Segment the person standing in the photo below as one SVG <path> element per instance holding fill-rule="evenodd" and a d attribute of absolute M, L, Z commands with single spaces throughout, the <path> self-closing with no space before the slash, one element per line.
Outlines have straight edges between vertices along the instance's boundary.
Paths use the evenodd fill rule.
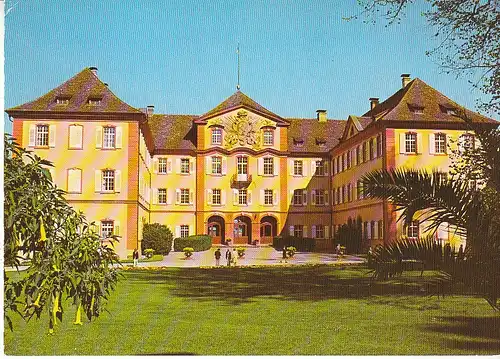
<path fill-rule="evenodd" d="M 283 246 L 282 255 L 282 262 L 285 261 L 283 262 L 287 263 L 287 250 L 286 245 Z"/>
<path fill-rule="evenodd" d="M 135 267 L 139 266 L 138 265 L 139 254 L 137 249 L 138 248 L 134 249 L 133 254 L 133 266 Z"/>
<path fill-rule="evenodd" d="M 231 265 L 232 259 L 232 255 L 230 249 L 227 249 L 225 256 L 227 261 L 227 266 L 230 267 Z"/>
<path fill-rule="evenodd" d="M 464 260 L 464 251 L 463 244 L 461 244 L 459 248 L 458 254 L 457 256 L 457 260 L 460 261 Z"/>
<path fill-rule="evenodd" d="M 236 248 L 233 248 L 232 257 L 233 264 L 236 268 L 237 264 L 237 262 L 238 254 L 237 256 Z"/>
<path fill-rule="evenodd" d="M 221 255 L 220 248 L 217 248 L 214 254 L 215 258 L 216 266 L 219 266 L 220 265 L 220 261 Z"/>

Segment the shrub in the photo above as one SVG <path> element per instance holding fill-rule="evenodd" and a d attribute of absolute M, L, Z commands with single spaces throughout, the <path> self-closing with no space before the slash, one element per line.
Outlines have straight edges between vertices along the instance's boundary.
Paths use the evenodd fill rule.
<path fill-rule="evenodd" d="M 285 237 L 273 237 L 273 247 L 277 250 L 282 250 L 283 246 L 287 247 L 291 246 L 295 247 L 299 251 L 303 251 L 307 252 L 314 251 L 315 247 L 316 240 L 313 238 L 301 238 L 290 236 Z"/>
<path fill-rule="evenodd" d="M 153 249 L 155 253 L 167 255 L 170 252 L 172 247 L 173 235 L 169 228 L 165 225 L 157 223 L 153 223 L 151 224 L 145 224 L 143 228 L 143 239 L 141 245 L 141 249 L 144 254 L 146 249 Z"/>
<path fill-rule="evenodd" d="M 143 252 L 146 258 L 148 258 L 148 259 L 153 257 L 154 251 L 153 249 L 149 248 L 145 250 L 143 251 L 145 252 Z"/>
<path fill-rule="evenodd" d="M 207 235 L 194 235 L 189 237 L 181 238 L 175 238 L 174 243 L 174 251 L 178 252 L 182 251 L 186 247 L 192 247 L 194 252 L 203 251 L 210 249 L 212 245 L 211 237 Z"/>
<path fill-rule="evenodd" d="M 243 247 L 239 247 L 238 246 L 237 251 L 239 257 L 243 257 L 245 253 L 246 249 Z"/>
<path fill-rule="evenodd" d="M 232 239 L 231 238 L 227 238 L 225 239 L 226 245 L 230 245 L 232 243 Z"/>
<path fill-rule="evenodd" d="M 361 253 L 363 241 L 362 236 L 362 219 L 358 216 L 355 222 L 350 217 L 345 225 L 344 223 L 336 233 L 334 237 L 334 243 L 346 247 L 350 253 Z M 344 249 L 344 253 L 346 252 Z"/>
<path fill-rule="evenodd" d="M 297 250 L 295 247 L 291 246 L 290 246 L 286 248 L 287 256 L 289 257 L 293 257 Z"/>
<path fill-rule="evenodd" d="M 191 257 L 194 251 L 195 250 L 191 247 L 186 247 L 182 249 L 184 250 L 183 251 L 186 258 L 187 258 Z"/>

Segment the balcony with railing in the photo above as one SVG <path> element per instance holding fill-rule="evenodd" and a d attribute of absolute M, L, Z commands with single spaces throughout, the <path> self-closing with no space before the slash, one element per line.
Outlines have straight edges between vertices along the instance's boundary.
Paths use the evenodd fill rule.
<path fill-rule="evenodd" d="M 231 178 L 231 188 L 241 189 L 246 188 L 249 186 L 252 181 L 252 175 L 248 174 L 234 174 Z"/>

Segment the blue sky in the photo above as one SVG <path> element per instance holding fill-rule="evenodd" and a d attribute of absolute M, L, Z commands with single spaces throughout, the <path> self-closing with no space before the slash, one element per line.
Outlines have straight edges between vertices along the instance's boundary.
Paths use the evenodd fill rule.
<path fill-rule="evenodd" d="M 425 51 L 433 47 L 432 32 L 420 15 L 422 8 L 412 8 L 401 25 L 385 26 L 384 20 L 375 25 L 356 21 L 346 22 L 341 18 L 360 12 L 355 1 L 228 1 L 152 0 L 134 1 L 103 0 L 71 1 L 49 0 L 8 0 L 6 7 L 16 5 L 5 18 L 5 108 L 11 107 L 37 98 L 88 66 L 98 66 L 100 78 L 107 83 L 115 94 L 135 108 L 154 104 L 158 113 L 203 114 L 236 91 L 237 63 L 236 46 L 240 42 L 241 60 L 241 90 L 268 109 L 284 117 L 314 117 L 316 109 L 327 109 L 329 118 L 346 119 L 349 114 L 361 115 L 369 109 L 368 97 L 380 97 L 382 101 L 401 87 L 400 74 L 407 73 L 420 78 L 452 99 L 472 109 L 480 93 L 472 91 L 466 78 L 457 79 L 452 75 L 446 75 L 433 60 L 425 56 Z M 6 131 L 11 131 L 11 125 L 7 120 Z"/>

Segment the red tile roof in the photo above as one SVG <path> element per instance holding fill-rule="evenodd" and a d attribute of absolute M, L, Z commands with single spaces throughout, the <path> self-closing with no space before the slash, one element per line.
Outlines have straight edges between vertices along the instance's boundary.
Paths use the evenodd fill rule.
<path fill-rule="evenodd" d="M 6 110 L 8 113 L 16 111 L 27 112 L 67 112 L 90 113 L 127 113 L 140 114 L 141 112 L 125 103 L 112 93 L 110 89 L 88 68 L 86 68 L 64 83 L 35 100 Z M 69 99 L 68 104 L 57 104 L 57 98 L 62 99 Z M 100 99 L 100 102 L 95 104 L 89 104 L 89 99 Z"/>

